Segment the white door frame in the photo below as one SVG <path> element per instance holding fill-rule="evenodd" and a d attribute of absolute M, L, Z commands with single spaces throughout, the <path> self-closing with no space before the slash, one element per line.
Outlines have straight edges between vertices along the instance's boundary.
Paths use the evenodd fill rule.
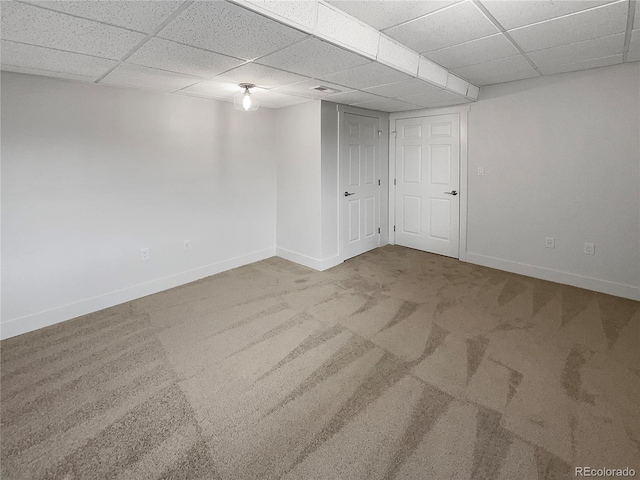
<path fill-rule="evenodd" d="M 389 218 L 389 169 L 385 167 L 389 164 L 389 114 L 387 113 L 338 104 L 338 139 L 337 143 L 338 151 L 338 165 L 337 188 L 339 198 L 338 219 L 338 248 L 340 261 L 345 261 L 344 242 L 344 235 L 346 235 L 342 227 L 342 213 L 341 202 L 343 199 L 343 194 L 341 190 L 342 150 L 342 141 L 343 139 L 342 130 L 344 123 L 344 114 L 347 113 L 379 119 L 379 127 L 382 132 L 380 138 L 379 158 L 378 173 L 380 181 L 379 192 L 379 200 L 377 208 L 378 224 L 380 228 L 380 233 L 378 236 L 378 247 L 389 243 L 390 238 L 387 219 Z"/>
<path fill-rule="evenodd" d="M 467 226 L 468 180 L 468 113 L 471 108 L 467 105 L 462 106 L 448 107 L 436 109 L 427 109 L 407 112 L 391 113 L 390 118 L 391 132 L 396 131 L 396 120 L 434 116 L 449 114 L 459 114 L 460 124 L 460 166 L 459 173 L 460 203 L 460 227 L 458 259 L 466 262 L 467 246 Z M 395 235 L 393 230 L 395 223 L 395 203 L 396 189 L 391 180 L 389 191 L 389 243 L 395 244 Z M 389 144 L 389 179 L 396 179 L 396 144 L 395 137 L 392 133 Z"/>

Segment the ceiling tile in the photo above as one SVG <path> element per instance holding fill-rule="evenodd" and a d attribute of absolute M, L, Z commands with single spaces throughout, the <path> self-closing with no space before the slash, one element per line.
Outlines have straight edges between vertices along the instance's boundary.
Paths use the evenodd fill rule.
<path fill-rule="evenodd" d="M 420 108 L 419 106 L 393 99 L 382 99 L 376 101 L 354 104 L 354 106 L 378 111 L 393 112 L 416 110 Z"/>
<path fill-rule="evenodd" d="M 423 57 L 420 57 L 418 76 L 420 78 L 442 87 L 446 87 L 448 71 L 437 64 Z"/>
<path fill-rule="evenodd" d="M 304 1 L 278 0 L 246 0 L 250 3 L 256 6 L 280 17 L 286 20 L 297 24 L 310 30 L 314 30 L 316 20 L 318 3 L 314 1 Z"/>
<path fill-rule="evenodd" d="M 366 92 L 386 97 L 396 98 L 413 94 L 432 94 L 435 92 L 441 92 L 440 88 L 422 80 L 416 78 L 412 78 L 401 82 L 364 89 Z"/>
<path fill-rule="evenodd" d="M 407 47 L 392 40 L 381 34 L 377 59 L 378 61 L 403 71 L 413 76 L 417 75 L 420 57 L 418 54 Z"/>
<path fill-rule="evenodd" d="M 84 77 L 96 79 L 117 65 L 117 61 L 36 46 L 2 40 L 1 45 L 0 57 L 3 64 L 26 68 Z"/>
<path fill-rule="evenodd" d="M 466 42 L 493 34 L 499 31 L 471 1 L 465 1 L 408 23 L 386 30 L 386 34 L 418 52 L 429 52 Z"/>
<path fill-rule="evenodd" d="M 466 96 L 469 85 L 467 81 L 449 72 L 448 76 L 446 88 L 448 90 L 457 93 L 461 95 Z"/>
<path fill-rule="evenodd" d="M 24 74 L 44 76 L 61 78 L 78 81 L 87 82 L 93 82 L 96 78 L 92 76 L 75 75 L 75 74 L 56 72 L 47 70 L 33 69 L 25 67 L 1 64 L 0 66 L 0 70 L 7 72 L 20 73 Z"/>
<path fill-rule="evenodd" d="M 36 7 L 15 2 L 3 2 L 1 8 L 1 35 L 2 39 L 102 57 L 120 60 L 144 38 L 144 34 L 134 32 L 92 21 L 78 18 Z"/>
<path fill-rule="evenodd" d="M 308 79 L 302 82 L 277 88 L 275 90 L 281 93 L 286 93 L 311 98 L 323 98 L 338 94 L 336 93 L 324 93 L 314 90 L 313 87 L 322 86 L 335 90 L 339 93 L 343 93 L 349 91 L 350 89 L 321 80 L 313 79 Z"/>
<path fill-rule="evenodd" d="M 528 53 L 529 58 L 539 67 L 564 64 L 575 63 L 592 59 L 610 56 L 622 53 L 625 37 L 625 33 L 615 35 L 551 48 Z"/>
<path fill-rule="evenodd" d="M 633 30 L 632 34 L 629 52 L 628 51 L 627 61 L 631 62 L 634 61 L 640 61 L 640 29 L 638 30 Z"/>
<path fill-rule="evenodd" d="M 517 55 L 519 52 L 507 38 L 501 33 L 432 52 L 426 53 L 425 56 L 446 68 L 452 69 L 507 57 Z"/>
<path fill-rule="evenodd" d="M 453 4 L 459 0 L 454 0 L 446 1 L 442 0 L 418 1 L 369 0 L 365 1 L 351 0 L 329 0 L 328 2 L 367 24 L 379 30 L 390 27 L 432 12 Z"/>
<path fill-rule="evenodd" d="M 279 108 L 298 104 L 307 102 L 311 100 L 310 98 L 300 97 L 285 94 L 273 91 L 272 89 L 264 92 L 258 93 L 254 96 L 259 100 L 261 107 L 274 108 Z"/>
<path fill-rule="evenodd" d="M 351 91 L 353 92 L 340 93 L 332 96 L 331 101 L 337 103 L 351 105 L 351 104 L 368 102 L 380 100 L 384 98 L 379 96 L 364 92 L 360 91 Z"/>
<path fill-rule="evenodd" d="M 228 82 L 213 80 L 205 80 L 182 90 L 180 93 L 189 94 L 211 98 L 221 99 L 227 101 L 232 101 L 234 95 L 242 92 L 243 90 L 236 82 Z M 250 89 L 254 95 L 265 90 L 258 88 Z"/>
<path fill-rule="evenodd" d="M 195 2 L 181 13 L 178 17 L 166 26 L 158 35 L 163 38 L 248 60 L 268 54 L 300 40 L 306 37 L 307 35 L 256 13 L 224 1 Z"/>
<path fill-rule="evenodd" d="M 525 59 L 522 55 L 520 55 L 501 59 L 456 69 L 453 72 L 457 74 L 477 85 L 486 85 L 496 83 L 512 81 L 517 79 L 530 78 L 538 75 L 537 73 Z"/>
<path fill-rule="evenodd" d="M 135 64 L 190 75 L 198 76 L 207 78 L 226 71 L 244 63 L 244 61 L 216 53 L 154 37 L 146 43 L 131 56 L 127 59 L 127 63 Z"/>
<path fill-rule="evenodd" d="M 371 58 L 375 58 L 378 52 L 380 33 L 374 29 L 366 26 L 355 20 L 341 11 L 330 7 L 323 4 L 319 4 L 317 26 L 314 32 L 316 35 L 327 39 L 348 47 L 352 50 L 365 54 Z"/>
<path fill-rule="evenodd" d="M 593 59 L 581 62 L 561 65 L 556 65 L 544 67 L 540 67 L 540 71 L 545 75 L 549 75 L 568 72 L 588 69 L 613 65 L 622 63 L 622 54 L 597 59 Z"/>
<path fill-rule="evenodd" d="M 248 63 L 218 76 L 214 79 L 227 82 L 238 83 L 252 83 L 262 88 L 269 89 L 301 82 L 307 79 L 306 77 L 265 66 L 253 63 Z"/>
<path fill-rule="evenodd" d="M 121 64 L 104 78 L 100 83 L 103 84 L 140 88 L 168 93 L 178 90 L 201 80 L 198 78 L 137 65 Z"/>
<path fill-rule="evenodd" d="M 116 26 L 147 33 L 153 33 L 157 27 L 179 7 L 183 2 L 179 1 L 81 1 L 48 0 L 44 1 L 33 1 L 29 3 L 45 7 L 49 9 L 107 23 Z"/>
<path fill-rule="evenodd" d="M 376 62 L 371 63 L 328 75 L 322 78 L 336 84 L 356 89 L 362 89 L 384 84 L 395 83 L 404 80 L 411 79 L 410 75 L 400 72 L 392 68 Z"/>
<path fill-rule="evenodd" d="M 399 100 L 418 105 L 424 107 L 428 107 L 434 104 L 438 104 L 448 102 L 456 102 L 460 100 L 460 96 L 445 90 L 439 90 L 433 92 L 415 95 L 404 96 L 397 98 Z"/>
<path fill-rule="evenodd" d="M 505 29 L 511 29 L 547 20 L 612 2 L 612 0 L 578 0 L 568 1 L 546 0 L 522 0 L 515 3 L 511 1 L 497 0 L 479 0 Z"/>
<path fill-rule="evenodd" d="M 258 63 L 293 72 L 310 77 L 320 77 L 338 71 L 369 63 L 367 59 L 358 55 L 315 38 L 311 38 L 257 60 Z"/>
<path fill-rule="evenodd" d="M 625 0 L 586 11 L 532 25 L 509 31 L 510 35 L 525 52 L 529 52 L 615 34 L 625 32 L 626 28 L 628 4 Z"/>

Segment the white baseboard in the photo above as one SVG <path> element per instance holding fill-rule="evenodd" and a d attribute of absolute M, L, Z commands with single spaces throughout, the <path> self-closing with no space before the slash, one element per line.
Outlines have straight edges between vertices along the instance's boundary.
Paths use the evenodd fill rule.
<path fill-rule="evenodd" d="M 276 254 L 277 256 L 293 262 L 313 269 L 318 271 L 322 271 L 342 263 L 342 260 L 337 256 L 322 260 L 279 247 L 276 247 Z"/>
<path fill-rule="evenodd" d="M 466 262 L 541 279 L 574 286 L 603 293 L 635 300 L 640 300 L 640 287 L 613 282 L 542 267 L 520 263 L 474 253 L 466 252 Z"/>
<path fill-rule="evenodd" d="M 225 271 L 274 256 L 276 252 L 276 248 L 269 248 L 183 272 L 86 299 L 76 302 L 33 314 L 5 321 L 0 324 L 0 338 L 5 339 L 55 324 L 152 294 L 192 282 Z"/>

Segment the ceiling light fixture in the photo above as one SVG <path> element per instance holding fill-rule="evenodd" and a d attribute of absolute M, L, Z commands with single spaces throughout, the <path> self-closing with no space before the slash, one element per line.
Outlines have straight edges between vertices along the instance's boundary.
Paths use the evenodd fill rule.
<path fill-rule="evenodd" d="M 259 102 L 255 96 L 251 96 L 250 89 L 255 87 L 255 84 L 246 83 L 242 83 L 238 85 L 245 91 L 234 96 L 234 104 L 236 109 L 244 111 L 253 111 L 259 109 Z"/>

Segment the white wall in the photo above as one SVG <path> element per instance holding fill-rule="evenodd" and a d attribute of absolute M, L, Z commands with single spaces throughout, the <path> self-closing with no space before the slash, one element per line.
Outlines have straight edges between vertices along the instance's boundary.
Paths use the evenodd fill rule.
<path fill-rule="evenodd" d="M 232 104 L 190 97 L 182 97 L 78 83 L 42 77 L 2 73 L 2 333 L 4 338 L 193 280 L 275 254 L 276 200 L 276 110 L 264 109 L 249 113 L 236 111 Z M 149 246 L 151 259 L 141 263 L 139 249 Z M 183 240 L 191 240 L 191 250 L 183 251 Z M 319 152 L 319 142 L 307 150 Z"/>
<path fill-rule="evenodd" d="M 298 263 L 319 269 L 321 258 L 321 116 L 321 102 L 317 100 L 276 110 L 277 135 L 277 251 L 278 255 Z"/>
<path fill-rule="evenodd" d="M 479 101 L 470 105 L 469 128 L 468 261 L 615 294 L 640 299 L 640 68 L 638 63 L 617 66 L 527 80 L 482 88 Z M 584 242 L 595 243 L 595 256 L 588 256 L 583 253 Z M 545 237 L 555 237 L 555 249 L 545 249 Z M 477 176 L 478 167 L 485 167 L 485 176 Z"/>
<path fill-rule="evenodd" d="M 343 197 L 339 197 L 339 184 L 338 141 L 339 115 L 336 104 L 329 102 L 323 101 L 321 107 L 321 219 L 322 225 L 321 256 L 323 261 L 328 265 L 339 263 L 339 200 Z"/>

